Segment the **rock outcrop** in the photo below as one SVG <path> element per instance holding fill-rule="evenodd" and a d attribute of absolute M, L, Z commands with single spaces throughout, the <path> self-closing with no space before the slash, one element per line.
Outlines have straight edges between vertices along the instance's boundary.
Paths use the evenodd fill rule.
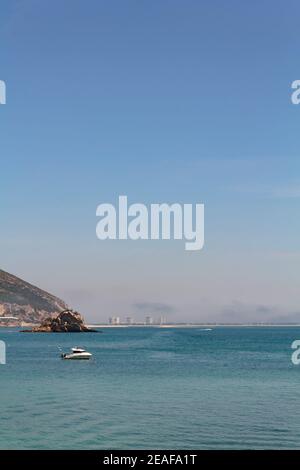
<path fill-rule="evenodd" d="M 98 331 L 89 328 L 84 324 L 83 317 L 77 312 L 67 309 L 62 312 L 55 318 L 48 318 L 42 322 L 40 326 L 34 327 L 29 330 L 24 330 L 24 332 L 45 333 L 69 333 L 92 332 L 96 332 Z"/>
<path fill-rule="evenodd" d="M 0 269 L 0 326 L 17 326 L 21 324 L 39 324 L 49 317 L 54 317 L 64 310 L 68 308 L 65 302 L 51 294 L 40 289 L 24 281 L 19 278 Z"/>

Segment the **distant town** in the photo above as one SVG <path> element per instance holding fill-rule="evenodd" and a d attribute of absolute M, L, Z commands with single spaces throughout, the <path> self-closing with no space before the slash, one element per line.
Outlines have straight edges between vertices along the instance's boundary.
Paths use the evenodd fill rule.
<path fill-rule="evenodd" d="M 112 326 L 127 325 L 163 325 L 167 324 L 167 322 L 166 317 L 162 316 L 158 317 L 160 318 L 155 319 L 151 316 L 146 316 L 144 321 L 135 321 L 133 317 L 129 316 L 128 316 L 122 321 L 119 316 L 111 316 L 113 317 L 109 317 L 109 319 L 108 324 Z"/>
<path fill-rule="evenodd" d="M 147 315 L 144 319 L 139 321 L 135 320 L 133 316 L 128 316 L 123 319 L 119 316 L 114 316 L 108 317 L 108 323 L 92 324 L 87 325 L 90 327 L 102 328 L 109 327 L 128 327 L 132 326 L 141 327 L 145 326 L 162 327 L 169 327 L 176 328 L 185 327 L 183 328 L 192 327 L 210 328 L 219 326 L 226 327 L 281 327 L 285 326 L 290 327 L 299 327 L 300 325 L 299 323 L 277 323 L 259 322 L 237 323 L 208 322 L 168 322 L 165 316 L 154 317 L 149 315 Z"/>

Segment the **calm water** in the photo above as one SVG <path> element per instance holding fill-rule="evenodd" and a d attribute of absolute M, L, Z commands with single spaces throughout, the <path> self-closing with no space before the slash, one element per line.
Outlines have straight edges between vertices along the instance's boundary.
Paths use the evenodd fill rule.
<path fill-rule="evenodd" d="M 103 334 L 23 334 L 13 329 L 0 328 L 0 339 L 7 341 L 7 365 L 0 365 L 1 398 L 0 403 L 0 449 L 86 449 L 189 448 L 208 449 L 251 448 L 300 448 L 300 366 L 292 366 L 290 345 L 294 339 L 300 339 L 300 328 L 275 328 L 217 328 L 212 331 L 204 331 L 200 328 L 188 329 L 127 328 L 105 329 Z M 62 361 L 59 357 L 58 344 L 65 350 L 77 345 L 84 346 L 95 355 L 91 362 Z"/>

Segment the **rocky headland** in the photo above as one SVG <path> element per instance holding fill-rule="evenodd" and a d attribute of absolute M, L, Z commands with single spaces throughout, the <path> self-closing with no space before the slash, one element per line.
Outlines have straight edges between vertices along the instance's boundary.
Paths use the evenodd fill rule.
<path fill-rule="evenodd" d="M 9 326 L 32 325 L 39 324 L 50 317 L 54 318 L 61 312 L 69 308 L 64 301 L 53 295 L 19 278 L 0 269 L 0 326 Z"/>

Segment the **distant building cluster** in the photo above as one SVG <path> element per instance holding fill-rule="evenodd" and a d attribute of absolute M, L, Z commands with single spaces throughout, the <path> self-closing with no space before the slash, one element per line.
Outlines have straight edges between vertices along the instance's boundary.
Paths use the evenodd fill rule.
<path fill-rule="evenodd" d="M 160 317 L 155 319 L 151 316 L 147 314 L 144 321 L 135 321 L 133 317 L 129 316 L 127 317 L 122 321 L 119 316 L 111 316 L 109 319 L 109 324 L 113 326 L 122 325 L 163 325 L 167 323 L 166 318 L 167 317 L 161 316 Z"/>

